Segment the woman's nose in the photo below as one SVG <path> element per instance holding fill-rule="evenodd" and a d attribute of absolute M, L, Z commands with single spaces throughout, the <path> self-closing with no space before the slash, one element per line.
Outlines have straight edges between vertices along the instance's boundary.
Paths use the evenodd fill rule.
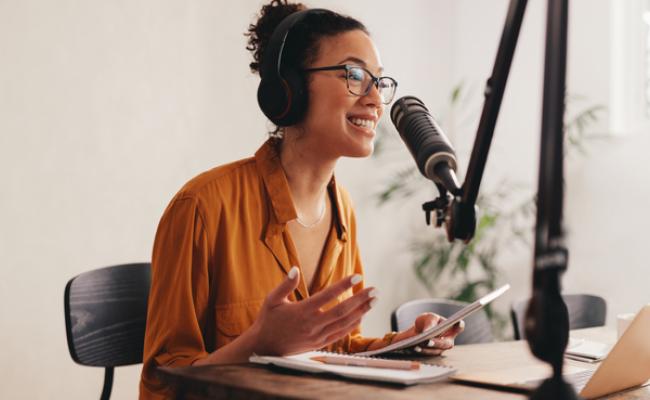
<path fill-rule="evenodd" d="M 376 83 L 374 82 L 370 85 L 370 89 L 366 95 L 361 98 L 365 105 L 372 105 L 376 107 L 380 107 L 383 106 L 382 98 L 380 94 Z"/>

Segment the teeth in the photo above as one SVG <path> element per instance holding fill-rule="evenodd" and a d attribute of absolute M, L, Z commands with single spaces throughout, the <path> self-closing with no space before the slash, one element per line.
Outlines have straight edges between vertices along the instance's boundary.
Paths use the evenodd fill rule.
<path fill-rule="evenodd" d="M 369 128 L 373 128 L 374 123 L 373 122 L 372 120 L 369 120 L 357 118 L 350 118 L 349 120 L 355 125 L 362 127 Z"/>

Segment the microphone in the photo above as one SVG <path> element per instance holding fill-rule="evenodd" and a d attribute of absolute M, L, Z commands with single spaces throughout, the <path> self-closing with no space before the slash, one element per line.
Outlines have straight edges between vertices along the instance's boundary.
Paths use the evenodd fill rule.
<path fill-rule="evenodd" d="M 415 160 L 419 170 L 426 177 L 455 195 L 460 195 L 462 191 L 460 187 L 455 173 L 457 166 L 455 152 L 439 126 L 421 100 L 412 96 L 406 96 L 396 100 L 391 109 L 391 119 L 405 144 Z"/>

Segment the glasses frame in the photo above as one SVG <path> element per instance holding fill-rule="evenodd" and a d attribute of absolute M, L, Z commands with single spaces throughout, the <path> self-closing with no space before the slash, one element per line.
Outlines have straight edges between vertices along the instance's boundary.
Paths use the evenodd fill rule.
<path fill-rule="evenodd" d="M 349 92 L 350 93 L 356 96 L 362 97 L 367 95 L 370 91 L 373 84 L 379 91 L 379 81 L 386 79 L 390 81 L 394 84 L 395 91 L 389 101 L 385 101 L 382 99 L 382 104 L 390 104 L 394 98 L 399 83 L 391 77 L 385 76 L 376 77 L 366 68 L 358 65 L 342 64 L 340 65 L 326 66 L 320 67 L 303 69 L 304 72 L 330 71 L 337 70 L 346 70 L 346 85 Z M 370 84 L 365 89 L 362 94 L 353 93 L 350 87 L 348 75 L 352 68 L 359 68 L 365 71 L 371 78 Z"/>

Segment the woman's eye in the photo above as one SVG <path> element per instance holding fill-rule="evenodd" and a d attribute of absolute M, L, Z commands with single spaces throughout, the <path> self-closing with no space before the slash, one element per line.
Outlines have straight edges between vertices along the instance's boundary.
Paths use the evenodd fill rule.
<path fill-rule="evenodd" d="M 360 82 L 363 81 L 363 74 L 362 72 L 354 71 L 350 71 L 349 75 L 349 79 Z"/>

